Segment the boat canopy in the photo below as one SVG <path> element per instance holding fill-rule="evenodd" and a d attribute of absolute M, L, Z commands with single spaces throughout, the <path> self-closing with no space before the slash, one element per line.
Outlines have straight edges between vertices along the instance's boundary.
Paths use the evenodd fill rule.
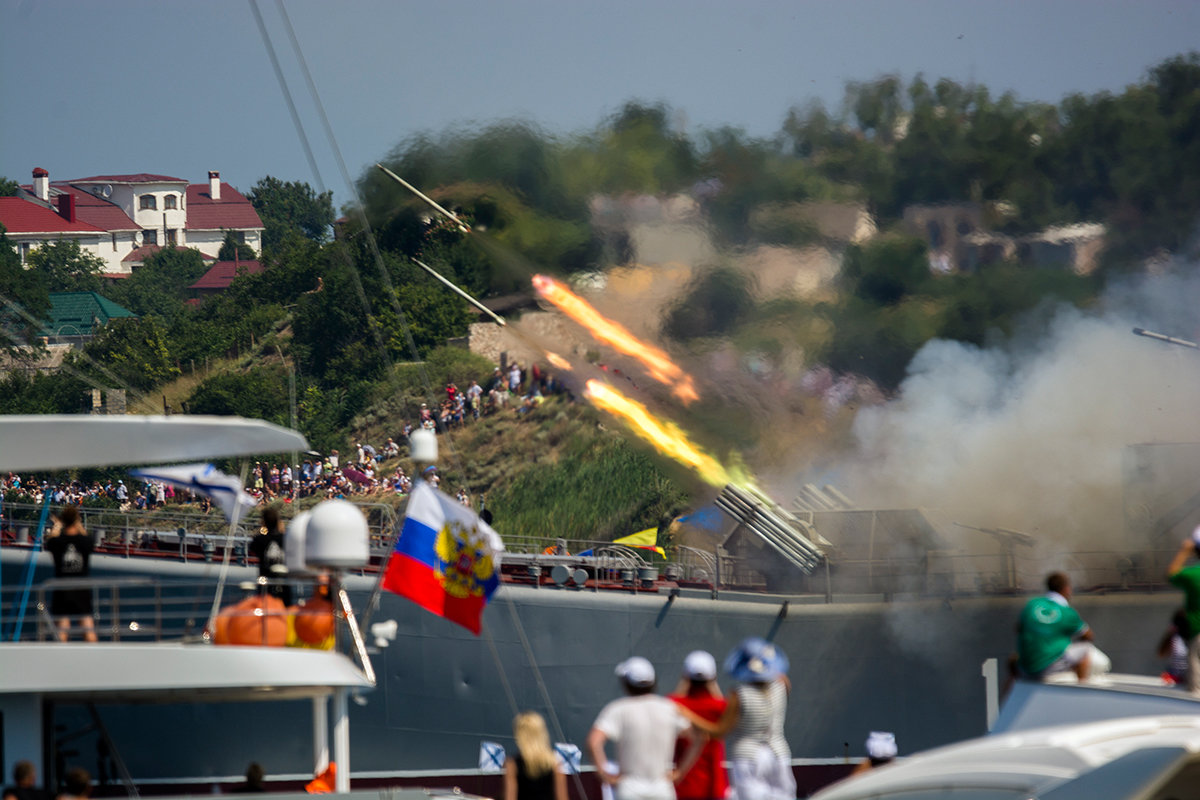
<path fill-rule="evenodd" d="M 259 420 L 220 416 L 66 415 L 0 415 L 0 471 L 40 471 L 90 466 L 104 466 L 199 460 L 220 457 L 308 451 L 309 446 L 304 437 L 297 432 Z"/>
<path fill-rule="evenodd" d="M 0 695 L 36 695 L 57 701 L 141 703 L 256 701 L 327 697 L 337 689 L 368 690 L 375 686 L 349 659 L 336 652 L 299 648 L 244 646 L 214 646 L 205 644 L 104 642 L 66 645 L 56 642 L 16 642 L 0 647 Z M 86 656 L 86 680 L 80 680 L 80 656 Z"/>

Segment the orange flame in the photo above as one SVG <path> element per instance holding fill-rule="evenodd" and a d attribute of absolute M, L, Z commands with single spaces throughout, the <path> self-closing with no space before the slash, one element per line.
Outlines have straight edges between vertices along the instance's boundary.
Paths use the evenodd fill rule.
<path fill-rule="evenodd" d="M 586 382 L 587 396 L 600 408 L 623 418 L 630 422 L 638 434 L 652 443 L 659 451 L 692 468 L 707 482 L 715 486 L 725 486 L 731 479 L 722 465 L 691 443 L 680 429 L 672 423 L 660 421 L 652 415 L 644 405 L 625 397 L 612 387 L 593 379 Z"/>
<path fill-rule="evenodd" d="M 672 393 L 684 403 L 688 404 L 699 399 L 692 378 L 671 360 L 664 351 L 642 342 L 621 325 L 603 316 L 591 305 L 554 279 L 543 275 L 534 275 L 531 282 L 542 297 L 556 306 L 568 316 L 589 330 L 596 339 L 627 355 L 634 357 L 643 363 L 652 377 L 665 385 L 672 386 Z"/>
<path fill-rule="evenodd" d="M 545 356 L 548 362 L 556 368 L 561 370 L 572 371 L 572 366 L 566 359 L 551 351 L 545 351 Z"/>

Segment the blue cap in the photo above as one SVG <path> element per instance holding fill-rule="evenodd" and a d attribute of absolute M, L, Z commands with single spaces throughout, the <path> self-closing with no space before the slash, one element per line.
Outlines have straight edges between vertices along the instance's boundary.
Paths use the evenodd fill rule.
<path fill-rule="evenodd" d="M 744 640 L 726 659 L 724 665 L 725 670 L 736 680 L 748 683 L 763 683 L 771 681 L 788 672 L 789 664 L 787 656 L 774 644 L 758 637 L 751 637 Z"/>

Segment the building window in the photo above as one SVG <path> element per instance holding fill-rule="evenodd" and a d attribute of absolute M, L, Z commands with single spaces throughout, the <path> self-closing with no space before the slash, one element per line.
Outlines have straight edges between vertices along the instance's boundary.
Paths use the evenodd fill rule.
<path fill-rule="evenodd" d="M 246 244 L 246 235 L 245 231 L 233 231 L 232 234 L 234 241 L 239 244 Z"/>
<path fill-rule="evenodd" d="M 156 197 L 151 194 L 144 194 L 140 196 L 140 203 L 139 208 L 142 210 L 153 210 L 157 209 Z"/>
<path fill-rule="evenodd" d="M 143 245 L 157 245 L 157 230 L 148 229 L 143 231 Z"/>
<path fill-rule="evenodd" d="M 173 246 L 177 244 L 177 229 L 167 229 L 166 231 L 165 244 Z"/>
<path fill-rule="evenodd" d="M 164 210 L 176 209 L 177 205 L 177 200 L 175 195 L 166 195 L 164 198 Z"/>
<path fill-rule="evenodd" d="M 25 263 L 31 248 L 30 244 L 26 242 L 20 243 L 20 256 L 21 264 L 24 265 Z"/>
<path fill-rule="evenodd" d="M 112 248 L 115 252 L 117 249 L 117 233 L 113 232 L 111 235 L 112 244 Z"/>

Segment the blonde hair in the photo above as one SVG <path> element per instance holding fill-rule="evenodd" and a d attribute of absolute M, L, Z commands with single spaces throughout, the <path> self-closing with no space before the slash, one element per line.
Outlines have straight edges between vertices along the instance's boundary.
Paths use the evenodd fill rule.
<path fill-rule="evenodd" d="M 530 711 L 518 714 L 513 721 L 513 731 L 516 744 L 522 758 L 526 775 L 531 778 L 538 778 L 554 769 L 558 763 L 552 748 L 544 719 L 539 713 Z"/>

